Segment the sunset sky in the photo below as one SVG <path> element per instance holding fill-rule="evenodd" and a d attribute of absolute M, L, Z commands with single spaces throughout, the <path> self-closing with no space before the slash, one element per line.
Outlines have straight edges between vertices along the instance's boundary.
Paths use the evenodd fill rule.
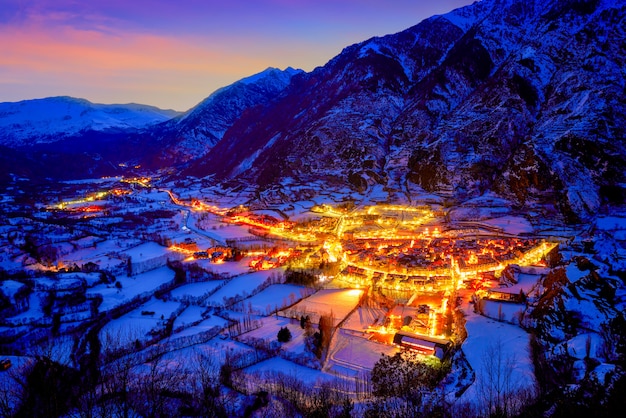
<path fill-rule="evenodd" d="M 270 67 L 283 68 L 290 66 L 308 71 L 324 64 L 347 46 L 370 38 L 403 30 L 434 14 L 440 14 L 473 2 L 468 0 L 209 0 L 0 0 L 0 102 L 64 95 L 83 98 L 99 103 L 140 103 L 186 111 L 218 88 Z"/>

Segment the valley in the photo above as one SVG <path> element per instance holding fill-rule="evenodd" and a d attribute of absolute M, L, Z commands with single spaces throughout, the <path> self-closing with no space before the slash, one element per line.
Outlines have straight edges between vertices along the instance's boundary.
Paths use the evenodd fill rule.
<path fill-rule="evenodd" d="M 525 330 L 533 307 L 546 291 L 541 284 L 554 268 L 565 263 L 571 281 L 589 274 L 575 266 L 578 229 L 528 217 L 503 199 L 489 193 L 476 200 L 452 204 L 446 197 L 427 193 L 413 195 L 412 202 L 388 201 L 398 193 L 358 195 L 348 190 L 330 190 L 304 200 L 263 205 L 249 189 L 231 195 L 203 182 L 167 182 L 157 177 L 138 176 L 94 179 L 36 186 L 18 182 L 6 189 L 2 250 L 4 304 L 0 332 L 3 350 L 17 370 L 25 370 L 45 349 L 65 367 L 77 368 L 90 358 L 103 371 L 122 361 L 136 374 L 146 367 L 157 367 L 161 380 L 170 368 L 184 368 L 192 380 L 199 376 L 197 356 L 234 369 L 229 387 L 245 399 L 261 387 L 276 385 L 277 374 L 291 376 L 304 387 L 332 386 L 356 403 L 372 398 L 371 374 L 382 354 L 413 353 L 422 362 L 456 365 L 442 385 L 450 405 L 481 404 L 462 393 L 476 393 L 477 376 L 485 361 L 468 348 L 478 340 L 509 349 L 516 356 L 515 387 L 531 391 L 536 385 L 528 352 L 529 335 Z M 284 328 L 291 332 L 288 341 L 279 342 L 276 335 Z"/>
<path fill-rule="evenodd" d="M 625 131 L 626 4 L 613 0 L 483 0 L 422 21 L 398 33 L 376 36 L 345 47 L 339 54 L 311 70 L 272 67 L 218 89 L 184 113 L 138 104 L 101 104 L 66 96 L 0 103 L 0 417 L 96 417 L 527 417 L 616 416 L 625 408 L 626 379 L 626 162 Z M 158 88 L 173 92 L 178 81 L 164 74 Z"/>

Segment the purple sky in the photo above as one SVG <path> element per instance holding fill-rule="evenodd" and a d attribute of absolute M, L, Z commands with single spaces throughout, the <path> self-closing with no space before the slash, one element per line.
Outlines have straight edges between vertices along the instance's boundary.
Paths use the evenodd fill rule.
<path fill-rule="evenodd" d="M 473 2 L 466 0 L 220 0 L 0 0 L 0 102 L 63 95 L 85 98 L 98 103 L 141 103 L 186 111 L 217 89 L 271 66 L 281 68 L 290 66 L 308 71 L 325 63 L 350 44 L 403 30 L 434 14 L 440 14 Z"/>

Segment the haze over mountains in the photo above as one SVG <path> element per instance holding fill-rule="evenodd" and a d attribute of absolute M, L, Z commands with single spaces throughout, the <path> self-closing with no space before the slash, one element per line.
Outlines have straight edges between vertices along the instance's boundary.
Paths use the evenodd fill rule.
<path fill-rule="evenodd" d="M 324 180 L 330 187 L 347 185 L 361 192 L 378 183 L 410 197 L 412 187 L 448 192 L 452 198 L 465 199 L 491 189 L 523 206 L 531 202 L 554 207 L 571 219 L 585 218 L 606 204 L 621 203 L 626 159 L 622 133 L 626 123 L 624 64 L 626 49 L 624 28 L 625 4 L 614 0 L 526 1 L 486 0 L 444 15 L 432 17 L 405 31 L 352 45 L 325 65 L 309 73 L 288 69 L 282 72 L 269 69 L 259 75 L 221 89 L 181 117 L 137 131 L 137 126 L 102 137 L 97 130 L 67 129 L 67 137 L 52 149 L 37 142 L 28 152 L 5 139 L 11 161 L 28 159 L 28 164 L 3 164 L 3 175 L 78 177 L 117 173 L 119 164 L 141 165 L 145 169 L 178 168 L 183 175 L 212 176 L 221 181 L 255 183 L 262 189 L 275 189 L 285 183 Z M 74 164 L 59 164 L 71 149 Z"/>

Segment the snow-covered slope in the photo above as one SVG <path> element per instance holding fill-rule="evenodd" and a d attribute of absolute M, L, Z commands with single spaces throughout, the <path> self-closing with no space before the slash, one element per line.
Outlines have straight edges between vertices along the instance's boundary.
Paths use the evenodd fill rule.
<path fill-rule="evenodd" d="M 137 129 L 168 120 L 180 114 L 172 110 L 164 110 L 151 106 L 136 104 L 113 105 L 95 104 L 83 99 L 79 99 L 68 97 L 52 97 L 50 98 L 0 103 L 0 145 L 12 147 L 26 146 L 38 143 L 45 143 L 54 142 L 66 137 L 75 135 L 82 131 L 90 130 L 95 131 Z"/>
<path fill-rule="evenodd" d="M 242 115 L 213 150 L 186 173 L 200 176 L 215 174 L 225 179 L 242 178 L 265 187 L 280 183 L 285 176 L 305 182 L 325 179 L 364 191 L 376 184 L 408 193 L 407 184 L 415 184 L 429 191 L 447 192 L 451 198 L 462 200 L 492 190 L 522 205 L 539 200 L 573 219 L 591 217 L 603 204 L 615 197 L 626 172 L 626 150 L 622 141 L 626 122 L 624 56 L 626 4 L 617 1 L 583 0 L 552 1 L 484 0 L 445 15 L 436 16 L 402 32 L 352 45 L 324 66 L 293 81 L 279 100 Z"/>
<path fill-rule="evenodd" d="M 16 175 L 29 178 L 45 177 L 66 179 L 119 174 L 123 167 L 141 167 L 148 170 L 180 165 L 189 160 L 203 157 L 222 137 L 225 131 L 245 112 L 253 107 L 267 103 L 279 96 L 294 76 L 304 71 L 290 68 L 283 70 L 269 68 L 264 71 L 236 82 L 215 92 L 195 107 L 184 114 L 138 105 L 96 105 L 83 100 L 64 97 L 0 104 L 0 178 L 8 179 Z"/>
<path fill-rule="evenodd" d="M 290 67 L 283 70 L 271 67 L 261 72 L 238 81 L 230 85 L 217 90 L 204 100 L 180 117 L 158 126 L 153 129 L 152 135 L 161 142 L 164 154 L 176 154 L 176 163 L 204 156 L 223 137 L 225 133 L 244 112 L 256 106 L 266 104 L 275 99 L 282 93 L 295 75 L 302 74 L 303 70 L 297 70 Z"/>

